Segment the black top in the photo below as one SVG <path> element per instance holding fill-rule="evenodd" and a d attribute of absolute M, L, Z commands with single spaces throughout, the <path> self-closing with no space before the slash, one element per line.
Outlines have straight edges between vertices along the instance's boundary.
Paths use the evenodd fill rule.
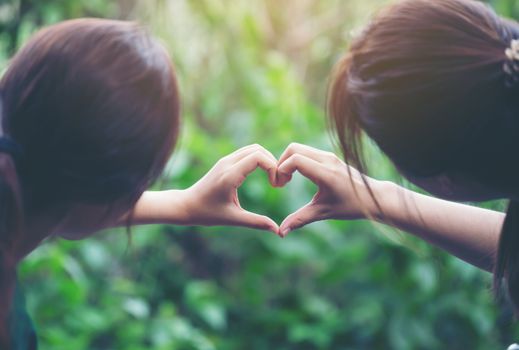
<path fill-rule="evenodd" d="M 11 350 L 37 350 L 37 336 L 32 322 L 26 310 L 25 299 L 21 288 L 17 282 L 10 315 L 9 316 L 9 332 L 11 339 Z"/>

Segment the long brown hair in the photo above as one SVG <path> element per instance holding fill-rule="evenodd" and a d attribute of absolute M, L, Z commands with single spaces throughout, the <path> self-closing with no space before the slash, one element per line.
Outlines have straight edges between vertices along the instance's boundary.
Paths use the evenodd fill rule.
<path fill-rule="evenodd" d="M 9 342 L 6 324 L 15 276 L 16 258 L 14 252 L 32 238 L 27 236 L 23 229 L 23 219 L 27 214 L 55 204 L 66 205 L 84 203 L 109 205 L 122 200 L 130 208 L 142 193 L 160 174 L 176 142 L 179 125 L 179 99 L 174 71 L 166 51 L 139 25 L 126 22 L 95 19 L 83 19 L 63 22 L 40 31 L 15 55 L 0 83 L 2 110 L 0 137 L 7 137 L 19 146 L 21 154 L 0 153 L 0 348 L 6 348 Z"/>
<path fill-rule="evenodd" d="M 519 87 L 506 84 L 508 77 L 503 68 L 507 59 L 505 52 L 512 40 L 519 37 L 518 23 L 501 18 L 488 6 L 478 1 L 466 0 L 405 0 L 392 5 L 380 12 L 354 40 L 348 52 L 336 65 L 331 83 L 328 104 L 329 120 L 347 161 L 364 172 L 366 169 L 362 154 L 362 137 L 364 133 L 374 140 L 400 170 L 414 177 L 426 177 L 444 174 L 457 174 L 490 187 L 501 194 L 519 190 L 519 165 L 509 158 L 510 152 L 519 149 Z M 515 201 L 511 201 L 501 236 L 495 264 L 495 287 L 505 276 L 509 293 L 517 310 L 519 302 L 519 206 Z"/>

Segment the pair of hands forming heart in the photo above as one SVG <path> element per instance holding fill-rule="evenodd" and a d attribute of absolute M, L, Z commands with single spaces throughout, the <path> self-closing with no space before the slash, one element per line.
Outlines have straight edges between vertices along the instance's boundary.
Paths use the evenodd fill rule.
<path fill-rule="evenodd" d="M 328 219 L 356 219 L 365 217 L 372 210 L 374 205 L 365 182 L 360 173 L 340 160 L 335 154 L 315 149 L 311 147 L 295 143 L 288 146 L 278 161 L 269 151 L 259 145 L 246 146 L 219 160 L 205 176 L 187 190 L 186 202 L 187 224 L 210 226 L 216 225 L 241 226 L 272 231 L 282 237 L 286 236 L 289 232 L 312 222 Z M 237 191 L 249 174 L 259 167 L 267 172 L 271 186 L 282 187 L 290 181 L 294 172 L 298 171 L 318 186 L 318 190 L 311 202 L 290 215 L 279 225 L 268 217 L 247 211 L 240 206 Z M 370 187 L 376 185 L 378 181 L 365 177 Z"/>

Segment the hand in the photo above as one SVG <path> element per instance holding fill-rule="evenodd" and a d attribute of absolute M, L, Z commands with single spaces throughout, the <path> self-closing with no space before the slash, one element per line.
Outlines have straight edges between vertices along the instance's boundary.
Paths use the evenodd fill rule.
<path fill-rule="evenodd" d="M 344 219 L 348 220 L 364 218 L 373 214 L 376 206 L 370 194 L 369 188 L 374 188 L 379 182 L 369 178 L 346 164 L 333 153 L 323 151 L 304 145 L 294 143 L 289 145 L 280 158 L 278 164 L 276 186 L 283 186 L 289 181 L 296 170 L 313 182 L 318 186 L 318 191 L 311 202 L 287 217 L 280 226 L 280 236 L 284 237 L 291 231 L 313 222 L 328 219 Z"/>
<path fill-rule="evenodd" d="M 269 230 L 277 234 L 279 230 L 278 225 L 270 218 L 244 210 L 240 205 L 237 193 L 237 189 L 241 186 L 247 176 L 259 167 L 268 173 L 270 183 L 274 186 L 276 177 L 277 160 L 270 152 L 258 145 L 251 145 L 240 149 L 229 155 L 219 160 L 209 172 L 193 186 L 185 190 L 186 210 L 189 216 L 188 222 L 192 225 L 200 225 L 211 226 L 215 225 L 238 226 Z"/>

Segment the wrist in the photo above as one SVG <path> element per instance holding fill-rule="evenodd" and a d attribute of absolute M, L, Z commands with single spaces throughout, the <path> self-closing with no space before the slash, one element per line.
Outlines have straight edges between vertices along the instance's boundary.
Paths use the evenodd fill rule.
<path fill-rule="evenodd" d="M 197 225 L 197 214 L 193 214 L 202 207 L 198 200 L 200 196 L 197 194 L 197 190 L 192 187 L 179 191 L 181 192 L 178 206 L 180 207 L 180 212 L 179 216 L 182 221 L 182 225 L 190 226 L 191 225 Z"/>
<path fill-rule="evenodd" d="M 391 181 L 386 181 L 372 180 L 369 184 L 373 197 L 369 199 L 369 203 L 367 213 L 367 217 L 373 220 L 383 223 L 387 221 L 391 211 L 391 207 L 397 202 L 397 194 L 399 186 Z"/>

